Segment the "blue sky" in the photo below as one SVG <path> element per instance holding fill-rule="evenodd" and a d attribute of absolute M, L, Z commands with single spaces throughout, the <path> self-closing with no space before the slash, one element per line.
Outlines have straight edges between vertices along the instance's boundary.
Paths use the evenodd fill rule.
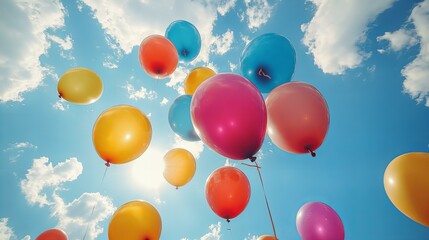
<path fill-rule="evenodd" d="M 272 1 L 263 0 L 181 1 L 98 0 L 94 1 L 18 1 L 6 0 L 0 2 L 0 71 L 0 230 L 0 239 L 34 239 L 43 231 L 55 227 L 63 228 L 71 239 L 81 239 L 88 225 L 89 229 L 87 239 L 106 239 L 109 219 L 116 208 L 131 200 L 142 199 L 152 203 L 161 214 L 163 225 L 161 239 L 234 239 L 255 240 L 258 236 L 272 233 L 257 172 L 235 160 L 228 160 L 212 151 L 201 142 L 185 142 L 175 135 L 168 125 L 168 110 L 173 101 L 183 93 L 183 81 L 189 71 L 198 66 L 207 66 L 219 72 L 239 72 L 239 60 L 246 43 L 261 34 L 273 32 L 288 37 L 298 54 L 296 68 L 292 80 L 310 83 L 324 95 L 329 107 L 331 120 L 327 136 L 314 159 L 309 155 L 296 155 L 284 152 L 266 138 L 259 154 L 262 174 L 279 239 L 300 239 L 295 224 L 296 213 L 303 204 L 312 201 L 324 202 L 333 208 L 343 220 L 347 240 L 368 239 L 429 239 L 429 229 L 409 219 L 395 208 L 385 193 L 383 185 L 384 170 L 390 161 L 405 152 L 429 151 L 429 1 L 385 0 L 312 0 L 308 1 L 294 0 Z M 92 127 L 99 114 L 107 108 L 121 104 L 128 104 L 139 108 L 149 117 L 153 128 L 153 137 L 148 150 L 138 159 L 130 163 L 109 167 L 104 181 L 100 184 L 105 167 L 92 145 Z M 163 34 L 170 23 L 179 19 L 190 21 L 198 28 L 202 37 L 202 49 L 196 60 L 190 63 L 181 63 L 170 78 L 159 80 L 150 78 L 141 68 L 138 61 L 138 46 L 145 37 L 154 34 Z M 204 196 L 204 186 L 207 176 L 215 169 L 226 164 L 232 164 L 244 171 L 251 183 L 252 195 L 246 210 L 229 224 L 211 211 Z M 104 90 L 102 97 L 92 105 L 77 105 L 59 100 L 56 91 L 58 78 L 71 67 L 85 67 L 96 71 L 103 80 Z M 162 178 L 162 157 L 169 149 L 179 146 L 188 149 L 197 157 L 197 171 L 192 181 L 177 191 Z M 97 208 L 91 217 L 91 209 L 96 202 Z"/>

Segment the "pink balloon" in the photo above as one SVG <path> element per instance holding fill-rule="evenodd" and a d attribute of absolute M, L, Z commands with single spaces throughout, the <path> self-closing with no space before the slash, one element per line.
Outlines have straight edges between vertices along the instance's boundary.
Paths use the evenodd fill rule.
<path fill-rule="evenodd" d="M 306 153 L 311 152 L 314 157 L 315 155 L 314 151 L 322 144 L 327 132 L 329 125 L 329 112 L 327 104 L 324 98 L 318 90 L 309 84 L 301 82 L 288 82 L 274 89 L 267 97 L 266 102 L 268 117 L 267 127 L 269 136 L 273 143 L 285 151 L 293 153 Z"/>
<path fill-rule="evenodd" d="M 193 96 L 191 104 L 191 118 L 197 133 L 203 142 L 215 151 L 220 154 L 231 159 L 240 160 L 252 157 L 260 148 L 263 142 L 266 131 L 267 119 L 267 114 L 265 104 L 262 95 L 252 83 L 240 75 L 229 73 L 218 74 L 204 81 L 197 89 Z"/>
<path fill-rule="evenodd" d="M 303 240 L 344 240 L 345 236 L 343 223 L 337 213 L 329 206 L 323 203 L 319 202 L 311 202 L 302 206 L 297 213 L 296 222 L 297 227 L 299 234 Z"/>

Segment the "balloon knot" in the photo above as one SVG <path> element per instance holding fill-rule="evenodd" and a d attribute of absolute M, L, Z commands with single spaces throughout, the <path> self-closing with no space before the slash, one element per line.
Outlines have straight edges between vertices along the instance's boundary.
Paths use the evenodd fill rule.
<path fill-rule="evenodd" d="M 182 51 L 182 55 L 186 57 L 188 54 L 187 50 L 183 49 Z"/>
<path fill-rule="evenodd" d="M 271 79 L 271 77 L 263 71 L 262 67 L 260 70 L 259 68 L 258 75 L 260 76 L 267 77 L 265 78 Z"/>
<path fill-rule="evenodd" d="M 177 185 L 176 188 L 177 191 L 179 189 Z"/>
<path fill-rule="evenodd" d="M 253 156 L 248 159 L 252 162 L 254 162 L 258 159 L 254 156 Z"/>
<path fill-rule="evenodd" d="M 226 219 L 227 222 L 230 223 L 230 219 Z"/>
<path fill-rule="evenodd" d="M 106 167 L 110 167 L 110 162 L 108 161 L 106 161 L 105 165 Z"/>
<path fill-rule="evenodd" d="M 60 92 L 58 96 L 61 100 L 62 98 L 62 94 Z"/>
<path fill-rule="evenodd" d="M 310 153 L 312 157 L 315 157 L 316 155 L 316 153 L 312 150 L 310 146 L 306 146 L 306 150 Z"/>

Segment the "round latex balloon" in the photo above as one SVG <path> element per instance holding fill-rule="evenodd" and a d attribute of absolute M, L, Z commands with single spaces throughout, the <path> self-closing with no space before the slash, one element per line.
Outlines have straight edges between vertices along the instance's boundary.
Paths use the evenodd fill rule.
<path fill-rule="evenodd" d="M 262 95 L 250 81 L 239 75 L 230 73 L 218 74 L 208 79 L 201 84 L 193 96 L 191 104 L 191 115 L 192 121 L 197 132 L 202 141 L 216 152 L 228 158 L 239 160 L 250 158 L 259 150 L 263 142 L 266 131 L 267 116 L 266 109 Z"/>
<path fill-rule="evenodd" d="M 168 115 L 168 119 L 171 129 L 178 135 L 183 139 L 189 141 L 199 141 L 200 139 L 195 131 L 191 118 L 190 112 L 190 108 L 192 96 L 188 95 L 182 95 L 177 98 L 170 107 Z"/>
<path fill-rule="evenodd" d="M 264 34 L 256 38 L 249 42 L 243 51 L 240 60 L 240 68 L 242 75 L 251 81 L 262 93 L 268 93 L 277 86 L 290 81 L 295 69 L 296 59 L 296 54 L 292 45 L 288 39 L 280 35 L 272 33 Z"/>
<path fill-rule="evenodd" d="M 142 67 L 148 75 L 154 78 L 160 79 L 165 78 L 172 74 L 175 70 L 177 66 L 178 62 L 178 55 L 175 46 L 168 39 L 163 36 L 157 35 L 151 35 L 143 40 L 140 45 L 139 52 L 139 60 Z"/>
<path fill-rule="evenodd" d="M 266 103 L 268 115 L 267 133 L 270 138 L 275 145 L 288 152 L 295 153 L 310 153 L 315 156 L 314 152 L 323 142 L 328 130 L 329 124 L 329 112 L 327 104 L 324 98 L 318 90 L 309 84 L 301 82 L 289 82 L 276 88 L 270 93 L 266 99 Z"/>
<path fill-rule="evenodd" d="M 201 83 L 210 77 L 214 76 L 216 73 L 211 69 L 207 67 L 198 67 L 194 69 L 187 75 L 187 76 L 184 83 L 184 89 L 186 94 L 193 95 L 196 90 Z"/>
<path fill-rule="evenodd" d="M 180 60 L 187 62 L 194 60 L 198 55 L 200 51 L 201 47 L 201 38 L 199 33 L 196 27 L 192 24 L 186 21 L 182 20 L 178 20 L 171 23 L 168 27 L 166 31 L 165 36 L 173 43 L 177 50 Z"/>
<path fill-rule="evenodd" d="M 164 171 L 163 173 L 164 177 L 169 183 L 177 188 L 186 184 L 191 180 L 194 175 L 196 168 L 196 164 L 194 156 L 190 152 L 185 149 L 180 148 L 176 148 L 167 152 L 164 157 Z"/>
<path fill-rule="evenodd" d="M 276 240 L 278 239 L 273 236 L 268 235 L 264 235 L 257 238 L 259 239 L 256 240 Z"/>
<path fill-rule="evenodd" d="M 149 145 L 152 135 L 152 129 L 150 121 L 145 114 L 138 109 L 134 107 L 126 105 L 118 105 L 110 108 L 106 110 L 99 116 L 94 125 L 93 130 L 93 144 L 99 156 L 105 161 L 107 165 L 111 164 L 122 164 L 133 160 L 142 155 Z"/>
<path fill-rule="evenodd" d="M 319 202 L 311 202 L 302 206 L 299 210 L 297 214 L 296 221 L 297 228 L 299 234 L 303 240 L 344 240 L 345 236 L 343 223 L 337 213 L 329 206 L 323 203 Z"/>
<path fill-rule="evenodd" d="M 248 179 L 242 171 L 234 167 L 226 166 L 217 169 L 213 172 L 211 174 L 207 179 L 205 187 L 205 192 L 207 201 L 212 210 L 219 216 L 229 221 L 231 219 L 239 215 L 246 207 L 250 198 L 251 190 Z"/>
<path fill-rule="evenodd" d="M 389 198 L 396 208 L 408 217 L 416 222 L 428 227 L 429 227 L 429 179 L 428 175 L 429 165 L 429 153 L 421 152 L 414 152 L 401 155 L 392 160 L 385 170 L 384 177 L 384 188 Z"/>
<path fill-rule="evenodd" d="M 55 229 L 50 229 L 44 232 L 37 237 L 36 238 L 35 240 L 68 240 L 67 234 L 63 231 L 59 229 L 53 228 Z"/>
<path fill-rule="evenodd" d="M 159 240 L 161 235 L 162 223 L 161 218 L 156 208 L 149 203 L 144 201 L 131 201 L 118 208 L 113 215 L 109 224 L 108 231 L 108 239 L 111 240 Z"/>
<path fill-rule="evenodd" d="M 103 84 L 101 78 L 93 71 L 89 69 L 85 68 L 72 68 L 64 73 L 59 80 L 57 87 L 58 92 L 60 97 L 70 102 L 78 104 L 90 104 L 96 101 L 101 97 L 103 90 Z"/>

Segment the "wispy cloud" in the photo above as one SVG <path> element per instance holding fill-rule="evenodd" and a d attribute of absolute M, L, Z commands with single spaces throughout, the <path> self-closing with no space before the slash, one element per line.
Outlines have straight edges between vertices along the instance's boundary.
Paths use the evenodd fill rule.
<path fill-rule="evenodd" d="M 166 106 L 164 105 L 168 104 L 169 100 L 166 98 L 164 96 L 160 103 L 161 106 Z"/>
<path fill-rule="evenodd" d="M 37 149 L 37 146 L 34 145 L 28 142 L 17 142 L 19 143 L 10 144 L 10 146 L 2 151 L 7 152 L 8 152 L 12 154 L 12 155 L 10 158 L 11 162 L 16 162 L 19 157 L 21 157 L 22 153 L 27 149 Z"/>
<path fill-rule="evenodd" d="M 229 28 L 225 33 L 220 36 L 216 37 L 214 37 L 214 43 L 213 41 L 214 49 L 214 53 L 215 51 L 218 55 L 222 55 L 224 54 L 230 50 L 234 39 L 234 37 L 233 30 L 232 32 Z"/>
<path fill-rule="evenodd" d="M 123 86 L 127 91 L 130 99 L 136 100 L 143 99 L 153 100 L 157 98 L 158 97 L 156 92 L 152 90 L 148 90 L 142 86 L 141 86 L 139 90 L 135 90 L 135 87 L 131 84 L 127 82 L 128 83 L 124 86 Z"/>
<path fill-rule="evenodd" d="M 267 23 L 270 18 L 272 13 L 273 7 L 268 1 L 269 0 L 244 0 L 246 8 L 244 15 L 242 16 L 242 20 L 247 20 L 249 30 L 255 31 L 259 28 L 264 24 Z"/>
<path fill-rule="evenodd" d="M 237 0 L 219 0 L 218 3 L 217 10 L 221 16 L 222 16 L 226 15 L 229 11 L 235 7 L 236 3 Z"/>
<path fill-rule="evenodd" d="M 12 228 L 8 226 L 8 218 L 0 218 L 0 239 L 8 240 L 12 238 L 12 239 L 16 237 L 14 233 Z"/>
<path fill-rule="evenodd" d="M 62 99 L 60 99 L 52 105 L 52 108 L 56 110 L 63 111 L 67 110 L 69 108 L 69 104 L 66 103 L 64 99 L 60 98 Z"/>
<path fill-rule="evenodd" d="M 415 31 L 407 29 L 402 28 L 394 32 L 385 32 L 385 34 L 381 36 L 377 37 L 377 41 L 381 42 L 382 41 L 388 41 L 388 50 L 391 50 L 396 52 L 401 50 L 405 48 L 408 48 L 417 44 L 418 44 L 418 40 Z M 385 51 L 384 49 L 380 49 L 378 50 L 380 53 L 384 53 Z"/>
<path fill-rule="evenodd" d="M 221 223 L 219 222 L 216 224 L 211 224 L 209 227 L 210 231 L 200 238 L 200 240 L 217 240 L 221 239 Z"/>

